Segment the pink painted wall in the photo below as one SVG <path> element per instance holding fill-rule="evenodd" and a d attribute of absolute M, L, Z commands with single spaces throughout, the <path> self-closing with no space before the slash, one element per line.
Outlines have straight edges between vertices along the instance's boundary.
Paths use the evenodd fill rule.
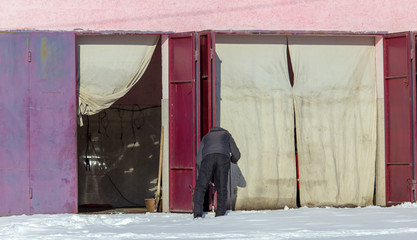
<path fill-rule="evenodd" d="M 87 30 L 123 30 L 146 31 L 195 31 L 207 29 L 220 30 L 290 30 L 363 31 L 388 31 L 393 32 L 411 30 L 417 30 L 416 14 L 417 10 L 417 0 L 269 0 L 169 0 L 36 0 L 0 0 L 0 30 L 32 29 L 41 30 L 73 30 L 78 27 Z"/>

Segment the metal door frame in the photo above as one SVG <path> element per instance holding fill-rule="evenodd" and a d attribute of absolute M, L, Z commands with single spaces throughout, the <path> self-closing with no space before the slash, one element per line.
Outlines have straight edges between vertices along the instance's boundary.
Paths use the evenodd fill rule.
<path fill-rule="evenodd" d="M 405 201 L 416 201 L 415 190 L 415 173 L 416 143 L 415 139 L 416 135 L 416 86 L 415 82 L 416 78 L 416 70 L 414 65 L 415 47 L 415 34 L 410 32 L 403 32 L 384 35 L 384 90 L 385 126 L 385 166 L 386 194 L 386 205 L 392 205 L 399 204 Z M 408 94 L 409 94 L 409 115 L 411 119 L 409 119 L 409 138 L 410 148 L 408 153 L 410 158 L 404 162 L 405 161 L 396 161 L 397 158 L 391 160 L 391 147 L 392 137 L 390 134 L 391 123 L 390 122 L 390 110 L 389 106 L 392 102 L 389 102 L 390 97 L 388 81 L 402 80 L 400 79 L 406 79 L 405 85 L 410 86 Z M 397 38 L 405 38 L 404 53 L 406 58 L 402 60 L 406 62 L 407 68 L 405 73 L 401 75 L 390 75 L 389 70 L 390 61 L 389 56 L 389 47 L 388 41 Z M 392 196 L 391 185 L 397 182 L 390 178 L 392 177 L 391 170 L 400 167 L 406 167 L 409 166 L 409 170 L 407 172 L 407 182 L 404 182 L 407 186 L 400 185 L 399 187 L 408 187 L 408 195 L 406 200 L 406 196 Z M 398 156 L 399 160 L 403 156 Z M 401 176 L 405 176 L 402 173 Z M 394 197 L 400 197 L 397 199 Z"/>

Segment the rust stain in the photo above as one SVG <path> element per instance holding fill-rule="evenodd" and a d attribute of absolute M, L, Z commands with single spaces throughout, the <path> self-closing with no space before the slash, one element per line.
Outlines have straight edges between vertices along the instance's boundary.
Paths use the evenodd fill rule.
<path fill-rule="evenodd" d="M 49 52 L 47 48 L 46 37 L 43 37 L 41 41 L 41 52 L 42 60 L 46 60 L 46 58 Z"/>

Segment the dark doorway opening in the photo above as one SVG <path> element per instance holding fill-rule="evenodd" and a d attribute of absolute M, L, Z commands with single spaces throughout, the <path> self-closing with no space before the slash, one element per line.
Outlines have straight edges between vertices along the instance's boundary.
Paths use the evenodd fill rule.
<path fill-rule="evenodd" d="M 142 213 L 146 212 L 145 199 L 154 198 L 157 186 L 160 146 L 161 123 L 162 76 L 161 61 L 161 46 L 159 41 L 156 47 L 150 63 L 138 83 L 125 95 L 117 101 L 109 108 L 90 116 L 82 116 L 83 126 L 78 126 L 77 133 L 78 157 L 78 200 L 79 212 L 105 212 Z M 121 36 L 105 35 L 79 35 L 77 41 L 82 40 L 110 44 L 125 44 L 124 39 L 131 38 L 129 42 L 140 36 L 130 35 Z M 78 63 L 80 62 L 78 53 Z"/>

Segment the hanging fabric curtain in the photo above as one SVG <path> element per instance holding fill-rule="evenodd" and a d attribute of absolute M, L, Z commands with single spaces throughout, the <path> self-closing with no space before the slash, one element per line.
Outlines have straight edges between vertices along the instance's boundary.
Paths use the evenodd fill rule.
<path fill-rule="evenodd" d="M 140 79 L 147 67 L 151 59 L 157 43 L 159 39 L 159 35 L 108 35 L 104 36 L 82 36 L 77 39 L 79 62 L 78 78 L 79 82 L 79 113 L 83 115 L 93 115 L 109 107 L 120 98 L 126 94 Z"/>
<path fill-rule="evenodd" d="M 236 181 L 246 184 L 233 186 L 232 193 L 236 195 L 235 209 L 273 209 L 296 206 L 296 173 L 295 162 L 293 101 L 288 74 L 286 47 L 286 38 L 281 36 L 223 35 L 218 34 L 216 38 L 216 47 L 218 75 L 221 87 L 220 94 L 221 101 L 220 126 L 229 130 L 235 139 L 242 156 L 237 166 L 232 167 L 232 176 L 238 174 L 242 179 Z"/>
<path fill-rule="evenodd" d="M 302 206 L 363 206 L 372 204 L 374 189 L 376 146 L 376 89 L 374 37 L 322 37 L 290 36 L 289 41 L 290 54 L 294 72 L 294 95 L 296 115 L 297 145 L 299 160 L 300 182 L 300 200 Z"/>

